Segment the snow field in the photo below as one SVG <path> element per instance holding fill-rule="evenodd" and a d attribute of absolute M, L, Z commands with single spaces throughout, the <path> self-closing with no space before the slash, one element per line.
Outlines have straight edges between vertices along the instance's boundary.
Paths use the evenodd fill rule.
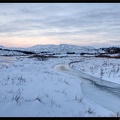
<path fill-rule="evenodd" d="M 22 117 L 23 116 L 28 117 L 26 116 L 41 117 L 48 117 L 53 116 L 53 117 L 57 116 L 57 117 L 61 116 L 64 117 L 68 116 L 77 117 L 85 117 L 92 116 L 90 117 L 106 116 L 110 116 L 114 115 L 114 113 L 98 105 L 92 101 L 85 98 L 83 94 L 82 93 L 81 87 L 81 83 L 80 79 L 61 73 L 57 71 L 53 70 L 53 67 L 58 64 L 69 63 L 73 58 L 60 58 L 50 59 L 46 61 L 40 61 L 36 59 L 25 58 L 21 58 L 13 64 L 9 65 L 8 67 L 4 66 L 5 67 L 0 67 L 0 107 L 0 115 L 1 117 L 12 116 Z"/>

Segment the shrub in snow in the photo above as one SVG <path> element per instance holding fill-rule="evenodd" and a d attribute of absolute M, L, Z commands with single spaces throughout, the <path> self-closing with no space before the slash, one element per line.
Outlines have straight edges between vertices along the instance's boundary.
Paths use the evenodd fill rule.
<path fill-rule="evenodd" d="M 90 114 L 94 114 L 95 113 L 93 109 L 89 107 L 87 111 L 86 112 Z"/>

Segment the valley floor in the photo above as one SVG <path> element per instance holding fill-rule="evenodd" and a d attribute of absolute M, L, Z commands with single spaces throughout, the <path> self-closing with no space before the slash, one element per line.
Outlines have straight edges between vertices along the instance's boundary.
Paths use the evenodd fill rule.
<path fill-rule="evenodd" d="M 116 62 L 113 61 L 115 60 L 106 60 L 100 59 L 97 61 L 98 58 L 90 59 L 89 57 L 89 60 L 83 57 L 64 57 L 62 58 L 53 58 L 43 61 L 33 58 L 20 58 L 15 62 L 8 66 L 0 66 L 0 117 L 8 117 L 12 116 L 17 117 L 68 117 L 112 117 L 117 115 L 117 113 L 113 113 L 113 112 L 101 106 L 90 99 L 85 98 L 81 88 L 81 80 L 76 77 L 71 76 L 60 72 L 54 69 L 53 69 L 55 65 L 60 64 L 68 64 L 73 61 L 77 61 L 79 60 L 83 62 L 74 63 L 70 65 L 72 67 L 90 74 L 94 75 L 98 77 L 106 78 L 106 79 L 120 84 L 119 79 L 120 76 L 119 67 L 120 60 L 116 60 Z M 96 64 L 98 64 L 98 70 L 96 65 Z M 113 67 L 114 68 L 113 72 L 112 74 L 112 72 Z M 101 66 L 104 65 L 103 67 Z"/>

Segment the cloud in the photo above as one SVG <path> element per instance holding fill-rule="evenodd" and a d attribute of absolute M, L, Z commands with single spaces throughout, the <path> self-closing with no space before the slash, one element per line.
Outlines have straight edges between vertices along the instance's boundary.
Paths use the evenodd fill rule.
<path fill-rule="evenodd" d="M 56 38 L 56 40 L 68 39 L 71 41 L 77 41 L 83 39 L 84 39 L 85 43 L 91 39 L 94 41 L 99 42 L 103 42 L 102 39 L 106 40 L 107 41 L 108 39 L 113 40 L 119 41 L 120 35 L 119 36 L 120 26 L 120 14 L 119 16 L 120 10 L 120 5 L 118 2 L 117 4 L 113 3 L 101 3 L 99 4 L 95 3 L 91 4 L 87 3 L 31 3 L 18 3 L 20 4 L 15 3 L 11 3 L 3 4 L 5 3 L 0 3 L 0 36 L 5 37 L 5 36 L 10 37 L 8 36 L 28 37 L 28 36 L 32 38 L 41 36 L 44 37 L 52 37 Z"/>

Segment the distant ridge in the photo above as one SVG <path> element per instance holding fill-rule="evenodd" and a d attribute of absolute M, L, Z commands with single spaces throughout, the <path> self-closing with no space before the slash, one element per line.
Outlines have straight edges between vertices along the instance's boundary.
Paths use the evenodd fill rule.
<path fill-rule="evenodd" d="M 85 51 L 87 52 L 92 50 L 96 48 L 88 46 L 80 46 L 68 44 L 64 44 L 56 45 L 50 44 L 48 45 L 37 45 L 27 48 L 28 50 L 33 51 L 40 52 L 44 51 L 51 52 L 61 52 L 59 53 L 63 52 L 61 53 L 72 52 L 77 52 L 75 53 Z"/>
<path fill-rule="evenodd" d="M 65 53 L 69 52 L 82 53 L 82 52 L 87 53 L 92 53 L 92 52 L 94 53 L 99 51 L 100 53 L 101 49 L 99 48 L 104 48 L 115 47 L 119 47 L 120 49 L 120 45 L 117 45 L 105 47 L 96 48 L 91 46 L 83 46 L 68 44 L 61 44 L 57 45 L 53 44 L 47 44 L 43 45 L 39 44 L 41 45 L 35 45 L 31 47 L 26 48 L 16 47 L 5 47 L 1 45 L 0 46 L 1 49 L 16 50 L 29 51 L 37 53 L 42 52 L 58 53 Z"/>

